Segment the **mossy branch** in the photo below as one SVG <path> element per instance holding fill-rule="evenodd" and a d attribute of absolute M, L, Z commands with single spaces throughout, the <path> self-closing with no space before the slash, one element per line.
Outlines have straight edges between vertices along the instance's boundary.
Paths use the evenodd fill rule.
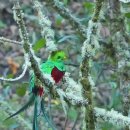
<path fill-rule="evenodd" d="M 113 109 L 110 111 L 108 111 L 102 108 L 99 108 L 95 107 L 94 109 L 95 117 L 97 120 L 98 121 L 106 121 L 113 124 L 114 125 L 118 125 L 116 126 L 120 127 L 118 126 L 123 127 L 129 126 L 130 128 L 130 118 L 126 116 L 124 116 L 120 113 L 116 111 L 113 110 Z"/>
<path fill-rule="evenodd" d="M 92 59 L 99 47 L 98 40 L 96 37 L 98 37 L 98 34 L 97 34 L 99 27 L 98 29 L 98 24 L 99 14 L 102 6 L 103 0 L 97 0 L 96 3 L 95 10 L 93 18 L 89 21 L 87 33 L 87 38 L 84 43 L 82 49 L 82 57 L 83 59 L 80 66 L 81 76 L 80 82 L 81 82 L 84 92 L 84 98 L 87 98 L 88 100 L 88 105 L 85 110 L 85 115 L 84 119 L 83 130 L 87 130 L 87 129 L 91 130 L 95 130 L 95 126 L 94 109 L 93 102 L 92 91 L 92 87 L 94 84 L 92 78 L 90 74 L 91 69 L 91 65 Z M 94 39 L 96 40 L 93 40 Z"/>
<path fill-rule="evenodd" d="M 45 0 L 46 4 L 47 5 L 51 7 L 52 9 L 52 7 L 63 17 L 67 19 L 74 29 L 75 30 L 80 34 L 83 39 L 86 39 L 87 38 L 86 31 L 86 26 L 82 25 L 77 17 L 74 16 L 68 8 L 66 8 L 62 2 L 58 0 Z"/>
<path fill-rule="evenodd" d="M 31 45 L 29 41 L 28 33 L 27 32 L 23 18 L 23 13 L 20 6 L 18 1 L 17 0 L 14 4 L 14 9 L 13 7 L 14 11 L 15 17 L 14 17 L 19 27 L 19 31 L 21 39 L 22 39 L 23 43 L 24 54 L 26 55 L 26 58 L 28 58 L 28 63 L 29 61 L 36 77 L 39 81 L 43 83 L 44 87 L 46 86 L 49 90 L 51 95 L 55 94 L 52 92 L 53 88 L 58 95 L 58 90 L 59 90 L 62 92 L 64 98 L 69 102 L 74 101 L 77 105 L 81 103 L 83 103 L 84 106 L 85 104 L 86 106 L 87 102 L 86 100 L 79 100 L 75 99 L 72 97 L 67 94 L 69 93 L 64 92 L 61 88 L 61 91 L 60 89 L 56 88 L 56 87 L 53 82 L 52 82 L 47 78 L 43 74 L 40 69 L 40 63 L 38 61 L 37 57 L 35 55 Z"/>
<path fill-rule="evenodd" d="M 106 111 L 105 109 L 99 108 L 94 107 L 93 102 L 92 92 L 92 88 L 94 85 L 90 72 L 91 68 L 91 63 L 93 59 L 93 57 L 96 53 L 96 50 L 98 50 L 98 39 L 96 39 L 97 35 L 98 25 L 99 16 L 103 1 L 104 0 L 97 0 L 94 14 L 92 18 L 89 22 L 87 34 L 87 38 L 84 43 L 83 48 L 82 56 L 83 60 L 80 66 L 81 72 L 80 84 L 81 82 L 84 91 L 83 96 L 84 96 L 83 100 L 77 100 L 76 97 L 69 93 L 64 92 L 62 89 L 56 88 L 55 89 L 55 91 L 58 91 L 65 99 L 66 100 L 70 102 L 75 100 L 75 104 L 82 105 L 86 106 L 85 111 L 85 123 L 86 121 L 85 129 L 92 130 L 96 129 L 95 128 L 95 120 L 102 119 L 117 125 L 124 126 L 130 126 L 130 119 L 127 117 L 115 111 Z M 39 80 L 47 87 L 51 89 L 56 86 L 46 78 L 44 76 L 40 70 L 40 66 L 36 56 L 35 55 L 32 49 L 32 47 L 29 41 L 28 35 L 23 18 L 22 11 L 18 2 L 16 2 L 14 8 L 16 15 L 16 20 L 19 26 L 20 31 L 20 35 L 23 42 L 22 43 L 26 57 L 27 57 L 31 64 L 31 66 L 34 71 L 34 73 L 38 79 Z M 67 13 L 68 10 L 64 7 L 60 5 L 61 8 L 56 7 L 59 1 L 57 0 L 45 0 L 51 3 L 47 3 L 49 4 L 53 4 L 54 8 L 55 8 L 55 6 L 58 11 L 63 9 L 62 15 L 66 17 L 68 19 L 69 17 L 71 21 L 72 19 L 73 24 L 71 24 L 75 27 L 76 26 L 81 29 L 81 33 L 86 39 L 86 34 L 84 36 L 84 31 L 81 28 L 83 27 L 75 17 L 71 16 L 71 12 Z M 68 80 L 65 75 L 66 80 L 67 84 L 70 88 L 67 89 L 73 90 L 71 88 L 76 85 L 75 89 L 80 88 L 81 86 L 75 82 L 71 80 L 68 76 Z M 18 43 L 15 41 L 10 41 L 7 39 L 2 38 L 4 39 L 0 39 L 1 41 L 5 40 L 5 41 L 13 43 Z M 93 38 L 95 42 L 91 42 Z M 87 102 L 88 100 L 88 105 L 87 107 Z M 84 100 L 84 98 L 87 99 L 87 100 Z M 55 4 L 53 3 L 51 2 L 55 2 Z M 53 38 L 52 36 L 52 40 L 54 40 Z M 43 15 L 39 14 L 41 15 L 40 17 Z M 63 13 L 65 12 L 66 14 Z M 74 91 L 77 92 L 79 91 Z"/>
<path fill-rule="evenodd" d="M 100 11 L 102 7 L 102 4 L 104 0 L 96 0 L 96 5 L 93 18 L 92 19 L 93 22 L 97 22 L 99 18 Z"/>
<path fill-rule="evenodd" d="M 12 43 L 20 45 L 22 45 L 22 42 L 20 42 L 12 40 L 2 37 L 0 37 L 0 43 Z"/>
<path fill-rule="evenodd" d="M 19 30 L 21 38 L 23 42 L 23 48 L 25 52 L 26 55 L 27 53 L 29 60 L 28 58 L 29 62 L 30 60 L 31 66 L 34 71 L 35 76 L 46 85 L 48 85 L 46 81 L 47 79 L 44 78 L 39 68 L 40 68 L 39 65 L 40 67 L 39 63 L 38 63 L 36 58 L 32 49 L 32 47 L 29 41 L 28 35 L 25 25 L 23 18 L 22 11 L 20 7 L 19 3 L 18 1 L 14 3 L 14 8 L 13 8 L 16 14 L 16 18 L 15 19 L 19 27 Z M 53 86 L 52 84 L 49 85 Z"/>
<path fill-rule="evenodd" d="M 117 84 L 118 84 L 120 88 L 120 92 L 122 96 L 122 103 L 123 109 L 122 109 L 124 117 L 129 115 L 130 103 L 130 99 L 129 101 L 130 96 L 129 91 L 129 86 L 128 84 L 130 83 L 129 78 L 130 78 L 129 71 L 125 71 L 129 69 L 129 57 L 130 53 L 129 46 L 130 39 L 127 33 L 126 34 L 125 22 L 125 18 L 123 14 L 121 12 L 121 4 L 119 0 L 110 0 L 109 3 L 112 8 L 111 9 L 111 15 L 109 15 L 109 20 L 111 21 L 110 30 L 112 36 L 111 37 L 112 49 L 115 50 L 115 54 L 112 58 L 115 63 L 116 63 L 117 73 Z M 128 126 L 123 129 L 127 130 L 130 130 L 129 126 Z"/>
<path fill-rule="evenodd" d="M 34 7 L 38 13 L 38 20 L 41 27 L 41 34 L 44 39 L 45 37 L 46 43 L 46 49 L 51 52 L 57 50 L 57 46 L 53 43 L 55 42 L 54 37 L 54 32 L 51 27 L 51 22 L 48 18 L 48 17 L 43 14 L 45 13 L 42 13 L 42 9 L 41 5 L 38 0 L 33 0 Z"/>

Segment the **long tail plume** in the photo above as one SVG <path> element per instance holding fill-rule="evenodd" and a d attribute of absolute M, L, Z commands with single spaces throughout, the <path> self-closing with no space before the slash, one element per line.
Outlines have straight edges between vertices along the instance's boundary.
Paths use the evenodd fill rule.
<path fill-rule="evenodd" d="M 44 102 L 43 98 L 41 101 L 41 110 L 43 114 L 43 119 L 45 119 L 50 127 L 53 129 L 51 130 L 56 130 L 55 126 L 54 126 L 49 118 L 49 117 L 45 111 Z"/>
<path fill-rule="evenodd" d="M 32 105 L 35 99 L 35 96 L 32 94 L 28 102 L 20 109 L 15 113 L 10 116 L 3 121 L 5 121 L 17 115 L 25 110 L 30 106 Z"/>
<path fill-rule="evenodd" d="M 37 111 L 38 107 L 37 104 L 38 106 L 37 99 L 36 97 L 35 99 L 34 110 L 33 123 L 33 130 L 38 130 L 38 124 L 37 117 L 38 109 Z"/>

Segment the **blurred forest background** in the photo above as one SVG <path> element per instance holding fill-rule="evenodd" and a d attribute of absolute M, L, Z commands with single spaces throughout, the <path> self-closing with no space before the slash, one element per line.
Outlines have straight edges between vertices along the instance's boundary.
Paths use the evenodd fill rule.
<path fill-rule="evenodd" d="M 127 82 L 127 89 L 123 89 L 129 98 L 129 90 L 130 86 L 129 84 L 130 76 L 129 72 L 130 64 L 125 65 L 121 70 L 121 74 L 118 70 L 117 63 L 117 59 L 121 59 L 120 58 L 115 47 L 117 47 L 120 40 L 117 36 L 115 40 L 113 37 L 117 31 L 122 30 L 121 35 L 126 38 L 126 42 L 128 42 L 128 46 L 122 46 L 125 48 L 118 48 L 122 50 L 120 51 L 127 52 L 120 55 L 126 58 L 128 61 L 130 56 L 125 47 L 129 50 L 129 44 L 130 44 L 128 36 L 130 35 L 130 3 L 128 4 L 121 3 L 117 0 L 105 0 L 100 15 L 100 21 L 101 25 L 100 36 L 99 42 L 101 46 L 100 51 L 94 56 L 91 74 L 95 82 L 95 86 L 93 91 L 94 105 L 101 108 L 105 108 L 107 110 L 113 109 L 123 113 L 123 95 L 121 92 L 122 88 L 120 86 L 120 78 L 122 78 L 122 83 Z M 10 112 L 14 113 L 17 110 L 28 100 L 28 96 L 29 92 L 28 90 L 29 72 L 27 71 L 25 76 L 17 82 L 12 82 L 0 81 L 0 130 L 25 130 L 25 125 L 31 125 L 32 119 L 33 107 L 31 107 L 20 115 L 21 121 L 18 121 L 16 117 L 3 123 L 3 119 L 9 116 Z M 66 61 L 66 66 L 67 70 L 71 75 L 77 82 L 79 78 L 79 67 L 81 60 L 81 48 L 83 43 L 83 39 L 80 36 L 70 24 L 68 20 L 63 17 L 56 11 L 46 3 L 47 2 L 42 1 L 44 11 L 51 21 L 52 23 L 52 27 L 55 32 L 55 39 L 59 49 L 63 49 L 67 54 L 68 58 Z M 24 61 L 23 56 L 23 50 L 21 49 L 21 45 L 17 44 L 9 43 L 4 43 L 0 43 L 0 76 L 3 76 L 7 78 L 13 78 L 17 76 L 22 73 L 22 69 Z M 48 58 L 48 54 L 45 48 L 45 40 L 41 36 L 41 30 L 37 20 L 37 14 L 33 7 L 31 0 L 22 0 L 21 4 L 25 15 L 25 22 L 29 35 L 30 40 L 36 53 L 36 55 L 44 61 Z M 66 117 L 62 108 L 60 101 L 58 100 L 51 100 L 51 112 L 50 114 L 58 130 L 77 130 L 81 130 L 82 120 L 82 115 L 80 109 L 72 106 L 70 106 L 68 113 L 68 117 Z M 13 13 L 12 9 L 13 5 L 11 0 L 0 0 L 0 37 L 5 37 L 13 40 L 20 41 L 20 38 L 17 25 L 13 18 Z M 95 5 L 95 1 L 91 0 L 61 0 L 67 8 L 71 9 L 71 13 L 78 17 L 81 23 L 87 26 L 89 21 L 93 15 Z M 115 126 L 107 122 L 100 122 L 99 126 L 101 130 L 119 130 L 124 129 L 117 126 Z M 42 128 L 39 130 L 49 130 L 42 120 L 40 122 Z M 46 108 L 48 109 L 50 107 L 49 98 L 50 97 L 46 97 Z M 120 8 L 116 7 L 119 3 Z"/>

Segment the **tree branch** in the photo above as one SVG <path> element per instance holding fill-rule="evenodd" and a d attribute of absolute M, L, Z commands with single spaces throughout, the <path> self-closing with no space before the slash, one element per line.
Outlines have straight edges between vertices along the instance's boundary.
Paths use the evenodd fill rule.
<path fill-rule="evenodd" d="M 2 37 L 0 37 L 0 43 L 12 43 L 20 45 L 22 45 L 22 42 L 20 42 L 12 40 Z"/>
<path fill-rule="evenodd" d="M 87 98 L 88 100 L 88 105 L 85 109 L 85 115 L 84 119 L 83 130 L 87 130 L 87 129 L 91 130 L 95 130 L 95 125 L 94 110 L 92 95 L 92 87 L 95 85 L 92 78 L 90 73 L 91 69 L 91 67 L 92 59 L 99 47 L 98 38 L 97 40 L 99 28 L 98 22 L 99 16 L 100 11 L 102 6 L 103 0 L 97 0 L 94 14 L 93 18 L 89 21 L 87 32 L 87 39 L 84 41 L 82 49 L 82 57 L 83 59 L 80 65 L 81 76 L 80 81 L 85 92 L 84 93 L 84 98 Z"/>
<path fill-rule="evenodd" d="M 37 10 L 38 14 L 38 20 L 41 27 L 41 33 L 42 37 L 46 39 L 46 49 L 51 52 L 52 51 L 58 50 L 57 49 L 57 47 L 54 43 L 54 32 L 51 28 L 51 21 L 46 17 L 48 16 L 45 16 L 42 12 L 41 4 L 37 1 L 39 0 L 33 0 L 34 8 Z"/>
<path fill-rule="evenodd" d="M 74 16 L 70 11 L 70 10 L 65 7 L 63 3 L 58 0 L 45 0 L 46 4 L 47 5 L 54 8 L 60 15 L 67 19 L 72 26 L 77 32 L 78 30 L 78 33 L 83 37 L 81 38 L 86 39 L 87 38 L 86 33 L 86 26 L 85 26 L 80 23 L 79 19 Z"/>
<path fill-rule="evenodd" d="M 20 35 L 23 42 L 23 47 L 26 55 L 27 53 L 28 57 L 29 62 L 30 61 L 32 69 L 33 69 L 34 73 L 34 74 L 38 80 L 39 80 L 45 85 L 43 86 L 47 86 L 50 91 L 51 92 L 52 92 L 53 87 L 56 88 L 54 85 L 54 82 L 49 79 L 44 75 L 43 74 L 40 69 L 40 63 L 38 61 L 36 56 L 35 55 L 33 50 L 32 49 L 31 45 L 29 41 L 28 34 L 26 29 L 25 24 L 23 20 L 22 11 L 20 8 L 19 2 L 15 2 L 14 6 L 14 10 L 16 14 L 16 17 L 15 17 L 17 24 L 18 22 L 19 27 Z M 57 88 L 56 91 L 57 89 L 57 95 L 59 90 L 63 95 L 63 96 L 66 100 L 70 102 L 70 101 L 74 101 L 77 104 L 79 104 L 83 102 L 83 105 L 86 105 L 87 103 L 85 99 L 85 101 L 83 100 L 79 100 L 72 97 L 62 90 Z M 52 93 L 50 93 L 50 94 L 54 94 Z"/>
<path fill-rule="evenodd" d="M 28 55 L 24 54 L 25 63 L 23 67 L 24 67 L 23 71 L 18 77 L 14 78 L 7 78 L 7 79 L 3 77 L 0 77 L 0 80 L 13 82 L 14 81 L 21 80 L 19 79 L 23 78 L 27 70 L 29 63 L 28 59 Z"/>
<path fill-rule="evenodd" d="M 95 107 L 94 109 L 95 117 L 97 118 L 97 122 L 99 120 L 106 121 L 113 124 L 113 125 L 122 126 L 123 127 L 130 126 L 130 118 L 126 116 L 124 116 L 120 113 L 116 111 L 113 110 L 109 111 L 108 111 L 104 109 Z"/>

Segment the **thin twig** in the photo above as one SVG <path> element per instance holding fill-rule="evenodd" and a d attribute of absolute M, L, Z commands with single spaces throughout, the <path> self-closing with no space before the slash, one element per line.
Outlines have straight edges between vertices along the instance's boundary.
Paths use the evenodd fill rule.
<path fill-rule="evenodd" d="M 67 19 L 74 29 L 80 33 L 83 39 L 86 39 L 87 38 L 86 33 L 86 26 L 82 25 L 77 17 L 74 16 L 69 9 L 67 9 L 61 1 L 57 0 L 45 0 L 46 4 L 47 5 L 51 7 L 52 9 L 52 7 L 62 16 Z"/>
<path fill-rule="evenodd" d="M 12 40 L 2 37 L 0 37 L 0 43 L 13 43 L 19 45 L 23 45 L 23 43 L 21 42 L 16 41 Z"/>
<path fill-rule="evenodd" d="M 27 70 L 28 66 L 28 59 L 26 55 L 25 58 L 25 63 L 23 72 L 17 77 L 15 78 L 7 78 L 9 79 L 2 77 L 0 77 L 0 80 L 13 82 L 14 81 L 21 80 L 19 79 L 23 78 Z"/>

